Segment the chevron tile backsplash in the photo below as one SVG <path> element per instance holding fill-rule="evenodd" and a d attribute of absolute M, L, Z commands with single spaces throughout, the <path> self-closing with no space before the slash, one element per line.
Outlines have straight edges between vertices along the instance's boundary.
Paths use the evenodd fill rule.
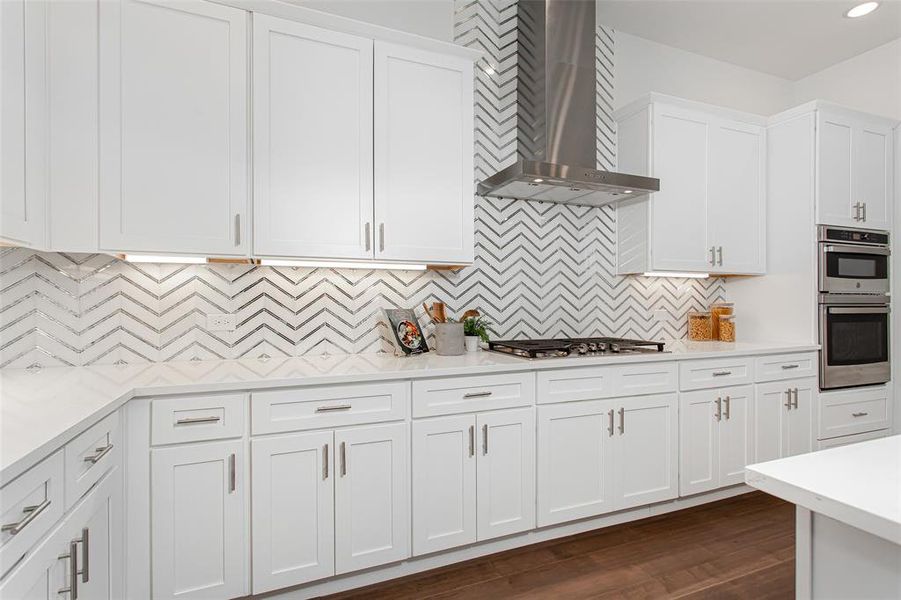
<path fill-rule="evenodd" d="M 724 280 L 658 279 L 614 276 L 615 219 L 613 209 L 476 198 L 476 253 L 474 265 L 456 273 L 204 265 L 132 264 L 99 254 L 40 253 L 16 247 L 0 250 L 0 367 L 67 365 L 312 354 L 369 352 L 388 349 L 386 332 L 379 326 L 379 308 L 387 306 L 420 307 L 423 302 L 445 301 L 453 315 L 475 306 L 494 323 L 494 337 L 608 335 L 669 339 L 685 337 L 685 312 L 706 306 L 724 296 Z M 476 81 L 476 177 L 482 179 L 515 159 L 516 150 L 516 69 L 517 25 L 515 0 L 456 0 L 455 28 L 456 42 L 484 50 Z M 610 167 L 615 163 L 615 125 L 612 120 L 614 32 L 601 26 L 597 33 L 598 111 L 598 163 Z M 210 332 L 205 328 L 208 313 L 235 313 L 238 325 L 235 332 Z"/>

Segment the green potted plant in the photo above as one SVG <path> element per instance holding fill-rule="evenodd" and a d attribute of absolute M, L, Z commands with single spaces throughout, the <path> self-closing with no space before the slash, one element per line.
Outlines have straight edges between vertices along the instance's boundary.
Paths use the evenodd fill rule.
<path fill-rule="evenodd" d="M 463 318 L 465 348 L 469 352 L 473 352 L 478 350 L 480 340 L 488 343 L 489 337 L 488 332 L 488 328 L 491 324 L 477 313 Z"/>

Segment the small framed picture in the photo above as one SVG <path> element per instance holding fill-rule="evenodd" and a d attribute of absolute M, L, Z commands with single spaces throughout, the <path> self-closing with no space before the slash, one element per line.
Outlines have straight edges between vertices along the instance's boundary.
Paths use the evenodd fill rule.
<path fill-rule="evenodd" d="M 429 351 L 425 334 L 412 309 L 384 309 L 386 325 L 393 335 L 393 339 L 396 347 L 405 354 L 419 354 Z"/>

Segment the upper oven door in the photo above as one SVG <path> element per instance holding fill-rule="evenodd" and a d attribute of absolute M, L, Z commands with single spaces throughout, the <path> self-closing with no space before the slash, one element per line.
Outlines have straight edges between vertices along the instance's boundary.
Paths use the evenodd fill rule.
<path fill-rule="evenodd" d="M 890 380 L 890 308 L 886 305 L 836 306 L 820 305 L 821 375 L 821 387 L 826 388 L 882 383 Z"/>
<path fill-rule="evenodd" d="M 883 247 L 875 247 L 821 243 L 820 247 L 819 266 L 819 287 L 821 292 L 838 293 L 862 293 L 885 294 L 889 293 L 889 263 L 890 249 Z"/>

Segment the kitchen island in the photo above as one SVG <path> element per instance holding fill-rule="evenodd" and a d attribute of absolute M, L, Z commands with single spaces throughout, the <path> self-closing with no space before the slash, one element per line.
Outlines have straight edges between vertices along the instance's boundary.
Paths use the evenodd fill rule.
<path fill-rule="evenodd" d="M 901 598 L 901 436 L 889 437 L 748 466 L 746 470 L 746 483 L 796 505 L 796 598 Z"/>

